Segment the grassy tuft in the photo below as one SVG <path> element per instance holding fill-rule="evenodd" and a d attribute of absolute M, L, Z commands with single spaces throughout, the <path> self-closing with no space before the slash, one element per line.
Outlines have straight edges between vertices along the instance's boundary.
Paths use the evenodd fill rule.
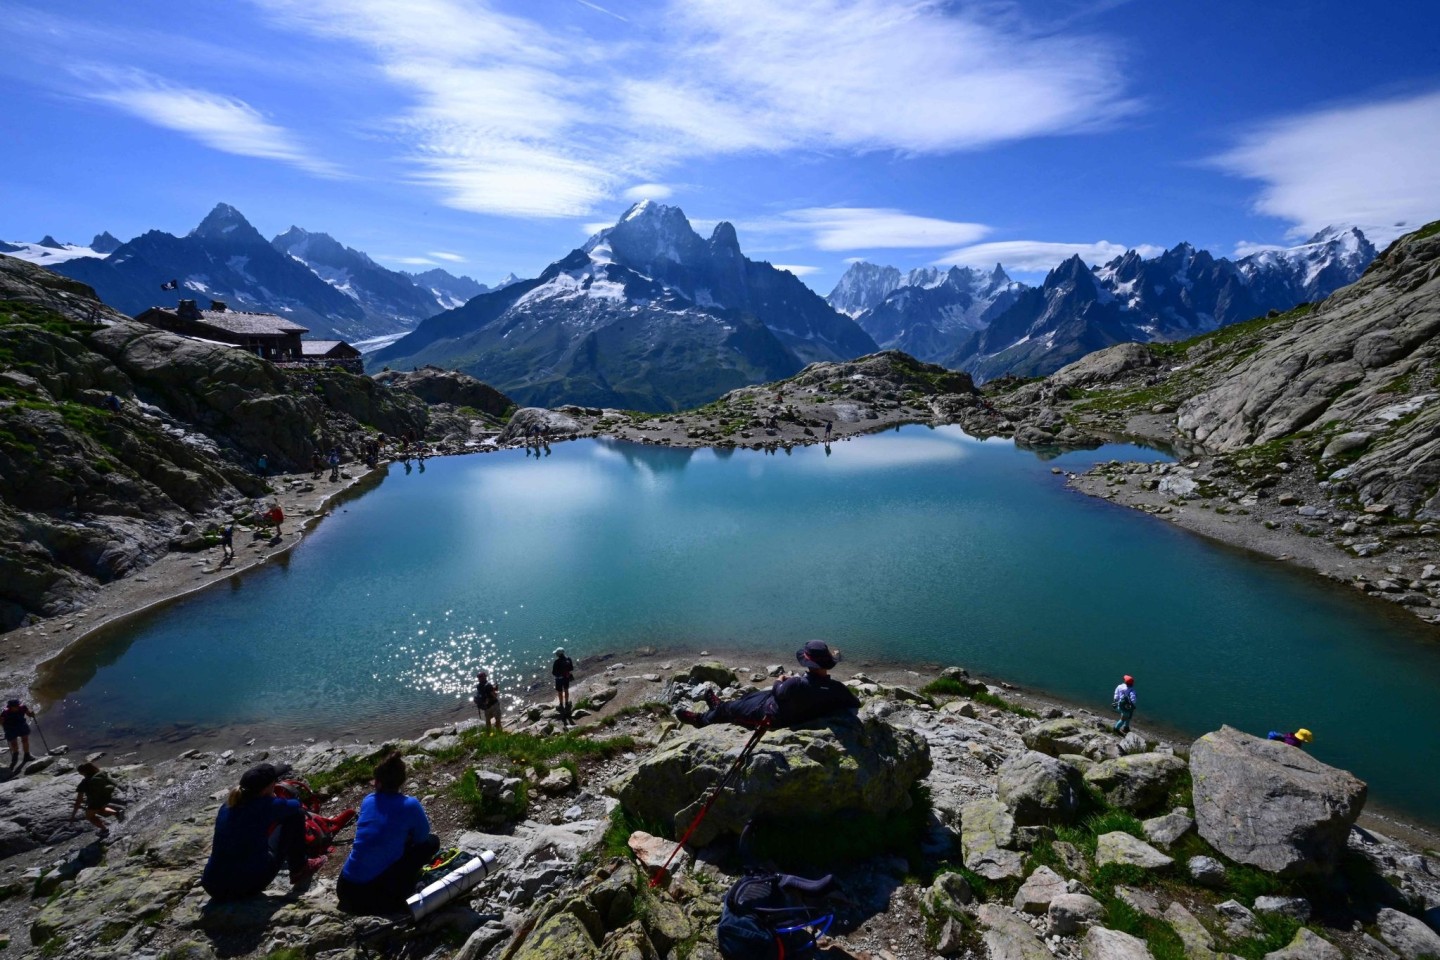
<path fill-rule="evenodd" d="M 451 793 L 466 809 L 472 825 L 483 825 L 496 819 L 508 822 L 522 819 L 528 810 L 529 802 L 528 784 L 522 777 L 515 788 L 514 801 L 508 802 L 486 795 L 479 789 L 477 772 L 473 768 L 467 770 L 451 788 Z"/>

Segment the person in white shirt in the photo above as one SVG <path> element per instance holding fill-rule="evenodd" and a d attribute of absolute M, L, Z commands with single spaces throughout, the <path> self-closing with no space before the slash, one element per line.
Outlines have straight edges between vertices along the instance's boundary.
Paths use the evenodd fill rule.
<path fill-rule="evenodd" d="M 1122 681 L 1115 689 L 1113 697 L 1113 707 L 1120 715 L 1113 728 L 1116 733 L 1121 734 L 1129 733 L 1130 727 L 1130 722 L 1136 707 L 1136 694 L 1134 688 L 1134 678 L 1130 675 L 1125 675 Z"/>

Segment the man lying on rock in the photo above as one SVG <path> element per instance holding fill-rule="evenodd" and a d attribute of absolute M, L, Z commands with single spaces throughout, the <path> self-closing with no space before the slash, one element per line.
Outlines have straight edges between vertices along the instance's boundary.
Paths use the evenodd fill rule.
<path fill-rule="evenodd" d="M 755 728 L 768 718 L 772 727 L 794 726 L 813 719 L 857 709 L 860 705 L 855 693 L 828 675 L 841 658 L 824 640 L 810 640 L 796 654 L 797 661 L 806 669 L 805 675 L 781 677 L 771 688 L 752 692 L 732 701 L 722 702 L 715 694 L 708 692 L 705 698 L 710 708 L 704 713 L 682 709 L 676 712 L 677 719 L 686 724 L 701 727 L 716 723 L 729 723 Z"/>

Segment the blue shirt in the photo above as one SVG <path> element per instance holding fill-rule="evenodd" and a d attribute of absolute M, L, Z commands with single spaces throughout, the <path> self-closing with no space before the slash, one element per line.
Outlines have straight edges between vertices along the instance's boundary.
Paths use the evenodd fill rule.
<path fill-rule="evenodd" d="M 269 846 L 269 828 L 290 818 L 304 817 L 298 800 L 258 797 L 233 807 L 223 803 L 217 815 L 211 854 L 202 875 L 202 886 L 213 896 L 251 896 L 268 884 L 278 871 L 276 859 Z"/>
<path fill-rule="evenodd" d="M 370 882 L 399 860 L 408 845 L 422 841 L 430 835 L 430 824 L 421 804 L 416 798 L 397 792 L 375 792 L 365 797 L 361 805 L 351 851 L 341 871 L 341 876 L 354 883 L 362 884 Z"/>

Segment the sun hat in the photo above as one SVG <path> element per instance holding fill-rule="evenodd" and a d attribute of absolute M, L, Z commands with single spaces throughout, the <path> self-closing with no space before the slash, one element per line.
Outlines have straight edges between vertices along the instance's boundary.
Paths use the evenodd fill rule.
<path fill-rule="evenodd" d="M 248 793 L 255 793 L 275 783 L 280 779 L 284 772 L 281 768 L 269 763 L 261 763 L 247 770 L 242 776 L 239 783 L 240 788 Z"/>
<path fill-rule="evenodd" d="M 554 656 L 559 656 L 564 654 L 564 648 L 556 648 L 554 652 Z"/>
<path fill-rule="evenodd" d="M 839 654 L 831 649 L 824 640 L 809 640 L 796 654 L 797 661 L 808 669 L 833 669 L 840 660 Z"/>
<path fill-rule="evenodd" d="M 1311 731 L 1305 728 L 1301 728 L 1295 732 L 1295 738 L 1303 742 L 1308 743 L 1313 742 L 1313 735 Z"/>

